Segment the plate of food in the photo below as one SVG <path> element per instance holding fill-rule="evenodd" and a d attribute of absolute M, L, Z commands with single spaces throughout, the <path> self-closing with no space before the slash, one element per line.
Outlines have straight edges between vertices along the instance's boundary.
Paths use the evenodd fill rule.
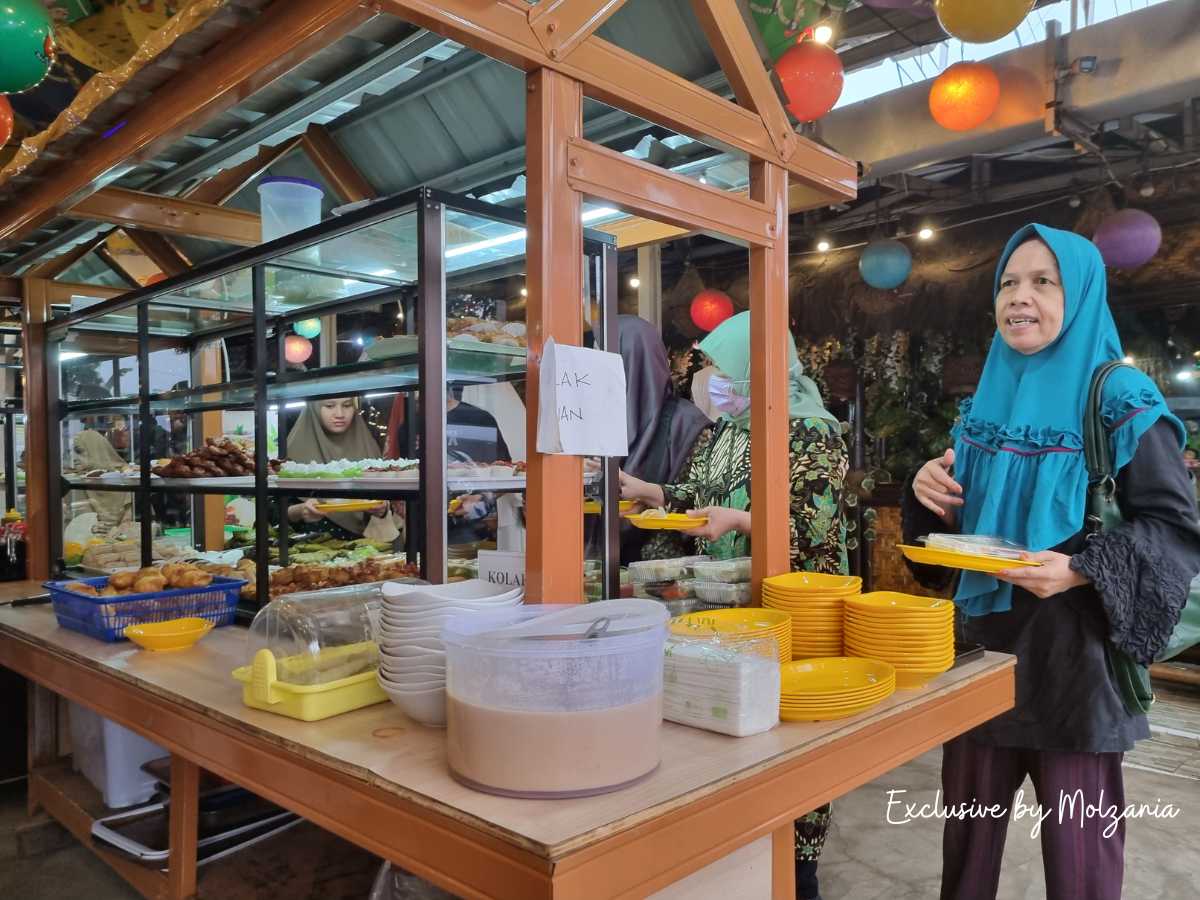
<path fill-rule="evenodd" d="M 897 545 L 907 559 L 918 564 L 933 565 L 991 574 L 1011 569 L 1040 566 L 1040 563 L 1006 557 L 995 556 L 936 547 L 907 545 Z"/>
<path fill-rule="evenodd" d="M 660 508 L 647 510 L 639 514 L 631 515 L 625 517 L 628 522 L 638 528 L 648 530 L 669 530 L 684 531 L 704 526 L 708 521 L 708 517 L 692 517 L 682 513 L 669 513 Z"/>

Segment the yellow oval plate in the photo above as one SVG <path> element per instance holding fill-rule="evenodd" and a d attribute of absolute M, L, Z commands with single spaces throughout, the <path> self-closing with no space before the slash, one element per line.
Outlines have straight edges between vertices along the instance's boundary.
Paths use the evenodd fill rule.
<path fill-rule="evenodd" d="M 212 630 L 214 623 L 205 619 L 189 617 L 153 623 L 134 624 L 126 627 L 123 632 L 124 636 L 145 649 L 156 651 L 166 651 L 181 650 L 190 647 Z"/>
<path fill-rule="evenodd" d="M 881 612 L 885 615 L 903 614 L 918 615 L 929 614 L 952 615 L 955 606 L 952 600 L 899 593 L 881 591 L 862 594 L 844 601 L 849 608 L 868 610 L 872 613 Z"/>
<path fill-rule="evenodd" d="M 649 516 L 645 513 L 626 516 L 626 520 L 639 529 L 650 530 L 688 530 L 704 526 L 708 521 L 708 517 L 699 517 L 693 518 L 681 513 L 671 513 L 664 516 Z"/>
<path fill-rule="evenodd" d="M 322 512 L 361 512 L 375 509 L 379 505 L 379 501 L 371 500 L 345 500 L 341 501 L 332 501 L 316 503 L 316 509 Z"/>
<path fill-rule="evenodd" d="M 1041 563 L 964 553 L 950 550 L 929 548 L 909 545 L 897 545 L 907 559 L 919 564 L 934 565 L 992 574 L 1014 568 L 1041 566 Z"/>
<path fill-rule="evenodd" d="M 830 657 L 798 660 L 781 666 L 781 691 L 788 695 L 809 695 L 847 692 L 857 689 L 866 690 L 896 677 L 894 666 L 880 660 L 843 657 Z"/>
<path fill-rule="evenodd" d="M 838 596 L 860 592 L 862 583 L 861 578 L 854 576 L 833 575 L 800 571 L 764 578 L 763 585 L 784 594 L 806 594 L 810 592 Z"/>

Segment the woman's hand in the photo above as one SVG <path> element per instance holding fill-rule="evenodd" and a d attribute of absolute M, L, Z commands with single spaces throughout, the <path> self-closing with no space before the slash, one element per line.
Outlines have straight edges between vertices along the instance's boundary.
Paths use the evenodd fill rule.
<path fill-rule="evenodd" d="M 961 486 L 953 479 L 949 473 L 955 461 L 954 449 L 948 449 L 942 457 L 928 461 L 918 472 L 913 482 L 914 493 L 921 504 L 938 515 L 947 526 L 953 526 L 956 520 L 955 508 L 963 506 Z"/>
<path fill-rule="evenodd" d="M 1089 583 L 1086 577 L 1070 568 L 1070 556 L 1050 551 L 1023 553 L 1021 559 L 1042 564 L 1038 567 L 1020 568 L 996 573 L 995 577 L 1010 584 L 1021 587 L 1038 597 L 1044 599 Z"/>
<path fill-rule="evenodd" d="M 646 507 L 657 508 L 666 506 L 666 500 L 661 486 L 644 481 L 621 471 L 619 473 L 620 500 L 632 500 Z"/>
<path fill-rule="evenodd" d="M 682 532 L 687 535 L 711 541 L 717 540 L 729 532 L 736 531 L 743 534 L 749 534 L 750 530 L 751 517 L 749 512 L 718 506 L 710 506 L 701 509 L 688 511 L 688 516 L 695 518 L 707 517 L 708 521 L 705 525 Z"/>
<path fill-rule="evenodd" d="M 313 497 L 300 503 L 292 505 L 288 508 L 289 521 L 296 522 L 301 521 L 307 524 L 314 524 L 325 518 L 324 513 L 317 509 L 318 500 Z"/>

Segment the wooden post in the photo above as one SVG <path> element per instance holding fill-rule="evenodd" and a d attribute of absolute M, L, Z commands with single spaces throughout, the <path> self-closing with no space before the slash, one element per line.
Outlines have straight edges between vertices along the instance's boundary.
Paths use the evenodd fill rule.
<path fill-rule="evenodd" d="M 203 545 L 205 550 L 224 550 L 225 499 L 223 495 L 205 495 L 202 499 L 204 512 L 203 519 L 204 524 Z M 197 362 L 201 385 L 218 385 L 224 383 L 223 349 L 220 341 L 211 341 L 199 349 Z M 200 442 L 209 437 L 219 438 L 223 432 L 223 413 L 219 411 L 208 411 L 200 414 L 201 422 Z"/>
<path fill-rule="evenodd" d="M 196 764 L 176 754 L 172 754 L 169 817 L 169 851 L 167 897 L 171 900 L 186 900 L 196 895 L 197 869 L 198 800 L 200 770 Z"/>
<path fill-rule="evenodd" d="M 637 290 L 638 304 L 638 316 L 654 325 L 661 335 L 662 305 L 661 253 L 661 244 L 655 243 L 637 248 L 637 275 L 639 282 Z"/>
<path fill-rule="evenodd" d="M 569 186 L 567 178 L 567 141 L 582 134 L 582 91 L 580 83 L 552 70 L 538 69 L 527 76 L 527 305 L 528 361 L 526 397 L 528 457 L 526 591 L 527 602 L 583 602 L 583 557 L 582 458 L 536 453 L 539 372 L 542 347 L 549 337 L 562 344 L 579 345 L 582 340 L 582 246 L 581 195 Z"/>
<path fill-rule="evenodd" d="M 27 769 L 31 773 L 42 767 L 52 765 L 58 757 L 58 696 L 51 691 L 33 681 L 27 681 Z M 27 801 L 27 812 L 31 817 L 38 811 L 40 804 L 36 792 L 30 790 Z"/>
<path fill-rule="evenodd" d="M 751 162 L 751 198 L 774 209 L 774 246 L 750 248 L 749 273 L 751 324 L 751 477 L 753 550 L 752 577 L 754 598 L 760 598 L 762 578 L 790 570 L 789 510 L 790 494 L 789 468 L 788 365 L 787 175 L 782 168 L 765 162 Z"/>
<path fill-rule="evenodd" d="M 50 493 L 49 427 L 59 427 L 57 411 L 49 409 L 46 358 L 47 349 L 46 326 L 52 315 L 47 281 L 26 277 L 23 281 L 24 308 L 23 349 L 24 406 L 26 414 L 26 498 L 27 558 L 26 577 L 32 580 L 45 580 L 51 578 Z"/>
<path fill-rule="evenodd" d="M 772 865 L 771 894 L 772 900 L 795 900 L 795 827 L 792 821 L 772 831 Z"/>

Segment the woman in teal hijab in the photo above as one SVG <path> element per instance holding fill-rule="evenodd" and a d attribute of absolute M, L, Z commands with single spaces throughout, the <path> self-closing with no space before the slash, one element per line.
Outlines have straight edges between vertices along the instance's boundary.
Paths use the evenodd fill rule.
<path fill-rule="evenodd" d="M 698 345 L 719 371 L 710 378 L 710 396 L 721 415 L 712 429 L 703 431 L 681 476 L 675 484 L 655 485 L 621 474 L 622 497 L 653 507 L 667 507 L 674 511 L 693 511 L 708 518 L 708 525 L 694 532 L 701 552 L 719 558 L 746 556 L 750 553 L 751 455 L 750 408 L 750 312 L 742 312 L 719 325 Z M 804 375 L 789 334 L 789 405 L 790 545 L 792 569 L 838 574 L 847 573 L 846 530 L 841 500 L 848 456 L 838 420 L 825 409 L 815 383 Z M 796 859 L 797 897 L 817 897 L 816 867 L 831 815 L 828 804 L 796 822 Z"/>
<path fill-rule="evenodd" d="M 1008 809 L 1027 774 L 1049 816 L 1040 827 L 1048 899 L 1118 900 L 1121 894 L 1125 822 L 1112 814 L 1124 806 L 1121 755 L 1149 733 L 1145 716 L 1126 710 L 1106 662 L 1108 642 L 1140 662 L 1150 662 L 1166 643 L 1187 598 L 1190 582 L 1200 568 L 1200 534 L 1194 497 L 1181 456 L 1183 429 L 1152 380 L 1131 366 L 1119 367 L 1106 383 L 1101 409 L 1116 467 L 1116 491 L 1124 524 L 1089 536 L 1084 526 L 1088 479 L 1082 448 L 1086 404 L 1093 375 L 1102 364 L 1125 357 L 1107 303 L 1105 269 L 1097 247 L 1077 234 L 1031 224 L 1015 233 L 1000 257 L 993 303 L 998 328 L 975 397 L 963 403 L 952 450 L 922 467 L 907 493 L 904 514 L 905 541 L 936 531 L 1000 537 L 1029 547 L 1025 558 L 1040 565 L 989 575 L 964 572 L 955 594 L 965 640 L 1017 656 L 1015 707 L 944 746 L 942 777 L 945 806 Z M 942 900 L 996 897 L 1007 817 L 964 817 L 945 821 Z M 1059 797 L 1074 797 L 1100 811 L 1097 816 L 1060 814 Z"/>

